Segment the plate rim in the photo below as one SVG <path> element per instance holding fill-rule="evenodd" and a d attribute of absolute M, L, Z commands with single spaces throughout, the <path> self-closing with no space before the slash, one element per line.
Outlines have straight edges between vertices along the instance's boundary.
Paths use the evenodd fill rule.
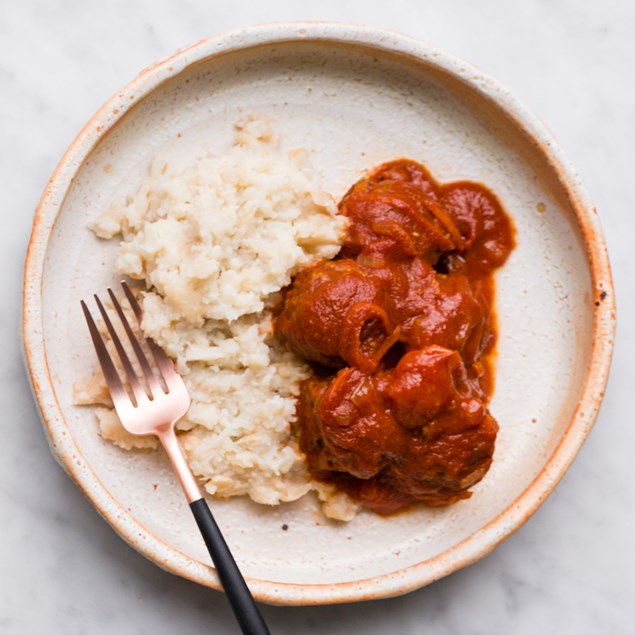
<path fill-rule="evenodd" d="M 533 514 L 554 489 L 578 453 L 595 422 L 606 387 L 614 345 L 615 301 L 608 255 L 598 216 L 578 173 L 544 125 L 505 88 L 478 68 L 425 42 L 394 31 L 353 24 L 330 22 L 280 22 L 247 26 L 198 41 L 149 66 L 107 101 L 88 121 L 64 153 L 47 184 L 36 210 L 25 261 L 22 301 L 22 345 L 26 367 L 52 453 L 94 507 L 129 545 L 165 570 L 208 587 L 221 590 L 213 568 L 182 553 L 147 530 L 122 507 L 88 467 L 70 433 L 52 385 L 44 341 L 41 305 L 44 264 L 51 235 L 74 174 L 98 142 L 138 101 L 194 63 L 231 52 L 264 45 L 306 41 L 336 44 L 353 44 L 422 62 L 468 85 L 504 110 L 514 123 L 534 140 L 566 193 L 582 236 L 594 291 L 593 332 L 590 361 L 581 388 L 581 397 L 558 445 L 534 480 L 510 505 L 475 533 L 434 557 L 396 571 L 355 581 L 326 584 L 286 583 L 250 578 L 246 579 L 257 600 L 273 604 L 298 605 L 339 603 L 392 597 L 417 589 L 479 560 L 519 529 Z"/>

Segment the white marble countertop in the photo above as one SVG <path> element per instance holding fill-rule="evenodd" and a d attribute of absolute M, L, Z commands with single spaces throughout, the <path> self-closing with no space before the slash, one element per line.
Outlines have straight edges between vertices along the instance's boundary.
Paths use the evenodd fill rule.
<path fill-rule="evenodd" d="M 509 87 L 546 122 L 580 170 L 599 210 L 611 256 L 618 299 L 618 339 L 609 387 L 597 425 L 566 477 L 533 518 L 486 559 L 426 588 L 400 598 L 366 604 L 304 608 L 263 607 L 273 633 L 455 634 L 632 633 L 635 628 L 635 489 L 629 485 L 635 447 L 635 419 L 627 403 L 634 381 L 630 356 L 635 354 L 635 266 L 629 258 L 635 233 L 633 202 L 633 144 L 635 140 L 635 88 L 632 81 L 635 58 L 635 3 L 619 0 L 530 0 L 523 2 L 454 0 L 390 1 L 325 0 L 305 3 L 272 0 L 259 4 L 242 0 L 125 0 L 99 3 L 74 0 L 0 2 L 0 228 L 2 270 L 0 406 L 3 416 L 0 456 L 0 632 L 7 635 L 105 633 L 237 633 L 223 596 L 165 573 L 130 549 L 103 521 L 50 456 L 23 368 L 18 340 L 22 267 L 34 210 L 45 183 L 68 144 L 101 103 L 147 65 L 196 40 L 244 24 L 278 20 L 317 19 L 359 22 L 401 30 L 475 63 Z"/>

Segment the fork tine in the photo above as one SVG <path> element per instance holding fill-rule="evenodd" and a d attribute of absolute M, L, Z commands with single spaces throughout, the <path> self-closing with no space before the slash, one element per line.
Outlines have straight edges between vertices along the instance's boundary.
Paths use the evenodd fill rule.
<path fill-rule="evenodd" d="M 123 385 L 99 331 L 85 302 L 82 299 L 81 304 L 84 314 L 99 361 L 101 367 L 114 403 L 117 404 L 119 398 L 128 399 L 128 394 Z"/>
<path fill-rule="evenodd" d="M 144 352 L 123 311 L 120 304 L 111 288 L 107 288 L 110 297 L 122 323 L 130 341 L 140 365 L 149 388 L 152 395 L 155 395 L 159 391 L 164 392 L 162 387 L 152 370 Z M 144 337 L 141 333 L 140 337 Z"/>
<path fill-rule="evenodd" d="M 142 319 L 142 311 L 141 307 L 136 299 L 129 286 L 123 279 L 121 285 L 140 326 L 141 325 Z"/>
<path fill-rule="evenodd" d="M 161 373 L 163 379 L 168 388 L 171 381 L 182 381 L 182 379 L 175 369 L 172 361 L 165 353 L 162 348 L 157 345 L 150 337 L 145 339 L 154 357 L 156 363 Z M 122 280 L 121 285 L 140 326 L 142 321 L 142 310 L 139 304 L 127 283 Z"/>
<path fill-rule="evenodd" d="M 98 296 L 94 294 L 94 298 L 111 337 L 111 339 L 116 349 L 133 392 L 135 404 L 136 406 L 148 397 L 144 388 L 140 382 L 117 333 L 111 321 L 107 312 Z"/>

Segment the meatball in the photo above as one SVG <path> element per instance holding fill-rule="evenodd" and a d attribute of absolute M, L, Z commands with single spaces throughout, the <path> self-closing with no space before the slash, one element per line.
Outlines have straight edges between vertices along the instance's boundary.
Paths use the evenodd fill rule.
<path fill-rule="evenodd" d="M 457 393 L 454 374 L 462 368 L 461 359 L 457 352 L 438 346 L 431 346 L 426 349 L 407 353 L 400 359 L 396 367 L 383 375 L 381 379 L 381 385 L 394 415 L 403 426 L 410 428 L 421 427 L 433 419 Z"/>
<path fill-rule="evenodd" d="M 360 254 L 379 254 L 392 258 L 408 258 L 416 256 L 435 261 L 441 253 L 462 247 L 462 238 L 451 217 L 439 202 L 428 196 L 416 185 L 404 181 L 382 180 L 377 182 L 370 181 L 350 192 L 340 204 L 340 211 L 352 220 L 341 252 L 346 256 L 355 257 Z"/>
<path fill-rule="evenodd" d="M 459 273 L 439 274 L 432 266 L 421 259 L 413 259 L 405 263 L 382 263 L 381 267 L 368 268 L 370 276 L 379 279 L 391 298 L 391 321 L 400 328 L 399 339 L 410 349 L 418 349 L 433 344 L 437 344 L 460 352 L 467 364 L 475 361 L 491 344 L 491 335 L 488 303 L 478 284 L 471 282 L 468 276 Z"/>
<path fill-rule="evenodd" d="M 276 334 L 298 355 L 309 361 L 336 368 L 348 365 L 366 372 L 373 372 L 386 352 L 398 338 L 399 331 L 389 316 L 394 313 L 390 296 L 380 279 L 370 274 L 353 260 L 347 259 L 331 262 L 322 262 L 299 273 L 286 294 L 282 310 L 276 321 Z"/>
<path fill-rule="evenodd" d="M 430 440 L 424 436 L 413 438 L 406 454 L 399 463 L 392 467 L 390 474 L 398 489 L 409 493 L 414 500 L 418 500 L 434 506 L 446 505 L 469 496 L 468 489 L 483 478 L 492 461 L 498 425 L 494 418 L 484 409 L 481 421 L 459 433 L 451 433 L 443 431 Z"/>
<path fill-rule="evenodd" d="M 320 471 L 346 472 L 357 478 L 366 479 L 375 475 L 404 452 L 408 442 L 408 432 L 399 425 L 392 414 L 385 406 L 374 376 L 365 374 L 355 369 L 347 368 L 339 371 L 335 377 L 329 380 L 310 380 L 304 383 L 300 405 L 300 417 L 303 423 L 301 447 L 311 458 L 312 467 Z"/>
<path fill-rule="evenodd" d="M 486 301 L 473 290 L 469 280 L 464 274 L 436 275 L 427 277 L 423 285 L 421 279 L 410 287 L 411 304 L 404 313 L 407 317 L 402 325 L 402 339 L 415 349 L 434 344 L 457 350 L 468 364 L 474 362 L 489 346 L 491 339 L 489 323 L 489 308 Z"/>

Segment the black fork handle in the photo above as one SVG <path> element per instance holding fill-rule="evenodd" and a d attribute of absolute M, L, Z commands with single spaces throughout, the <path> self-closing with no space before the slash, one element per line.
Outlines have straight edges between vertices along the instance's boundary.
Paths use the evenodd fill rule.
<path fill-rule="evenodd" d="M 209 552 L 225 592 L 244 635 L 271 635 L 264 621 L 247 585 L 204 498 L 190 502 L 190 507 Z"/>

